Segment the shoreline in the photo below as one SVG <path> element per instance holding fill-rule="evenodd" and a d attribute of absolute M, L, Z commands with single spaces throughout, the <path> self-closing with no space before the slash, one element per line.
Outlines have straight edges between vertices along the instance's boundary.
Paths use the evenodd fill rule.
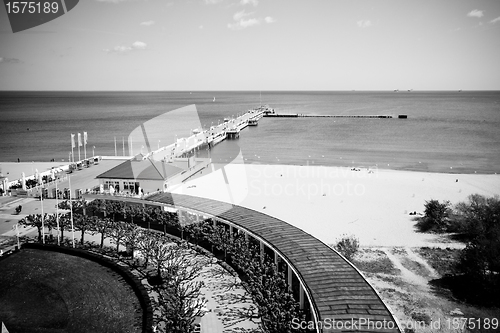
<path fill-rule="evenodd" d="M 494 171 L 486 172 L 478 172 L 471 169 L 473 168 L 464 168 L 466 171 L 461 170 L 457 168 L 453 169 L 448 169 L 444 166 L 440 168 L 442 171 L 434 170 L 405 167 L 386 168 L 373 165 L 369 166 L 362 164 L 358 164 L 350 166 L 343 164 L 338 164 L 334 165 L 317 163 L 308 164 L 284 163 L 264 163 L 257 161 L 249 161 L 247 160 L 242 163 L 236 160 L 230 163 L 249 165 L 268 165 L 279 166 L 302 167 L 320 167 L 343 168 L 352 168 L 371 169 L 393 171 L 430 173 L 460 175 L 497 175 L 498 173 Z M 16 170 L 24 169 L 18 172 L 20 173 L 25 169 L 29 169 L 33 166 L 39 169 L 40 172 L 49 171 L 52 167 L 56 168 L 73 163 L 62 161 L 57 161 L 53 162 L 47 161 L 34 161 L 26 162 L 4 161 L 0 161 L 0 171 L 3 173 L 4 177 L 13 170 L 18 169 Z M 214 160 L 214 164 L 218 164 L 220 163 Z M 47 168 L 42 171 L 41 167 Z M 118 157 L 119 161 L 121 159 L 119 155 Z M 25 172 L 27 177 L 29 174 Z M 20 167 L 20 169 L 15 167 L 16 166 Z"/>

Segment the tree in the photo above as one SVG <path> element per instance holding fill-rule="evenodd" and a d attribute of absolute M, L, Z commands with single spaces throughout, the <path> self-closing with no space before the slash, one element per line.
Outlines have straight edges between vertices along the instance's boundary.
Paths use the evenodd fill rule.
<path fill-rule="evenodd" d="M 158 262 L 160 267 L 159 274 L 163 283 L 156 285 L 152 288 L 158 293 L 157 303 L 159 312 L 157 319 L 164 331 L 171 333 L 178 333 L 193 332 L 195 318 L 203 314 L 202 309 L 207 302 L 201 295 L 201 289 L 205 284 L 201 281 L 194 281 L 199 275 L 205 263 L 199 260 L 188 260 L 193 258 L 193 253 L 186 242 L 175 243 L 171 242 L 167 244 L 163 243 L 164 238 L 160 236 L 157 249 L 161 255 L 161 262 Z"/>
<path fill-rule="evenodd" d="M 24 218 L 19 221 L 19 224 L 22 225 L 32 227 L 36 227 L 38 232 L 38 242 L 42 243 L 42 218 L 41 214 L 30 214 Z"/>
<path fill-rule="evenodd" d="M 87 214 L 97 215 L 101 216 L 106 217 L 106 201 L 102 199 L 94 199 L 94 200 L 90 202 L 87 206 Z"/>
<path fill-rule="evenodd" d="M 131 249 L 131 253 L 132 259 L 134 256 L 134 250 L 138 248 L 138 245 L 141 240 L 141 230 L 143 230 L 136 225 L 137 224 L 130 223 L 126 223 L 124 226 L 125 232 L 124 241 L 126 246 Z"/>
<path fill-rule="evenodd" d="M 64 231 L 67 230 L 71 230 L 71 213 L 62 214 L 60 213 L 59 219 L 60 235 L 61 241 L 64 240 Z M 56 223 L 56 228 L 57 226 L 57 221 Z"/>
<path fill-rule="evenodd" d="M 162 277 L 161 271 L 167 261 L 171 259 L 171 251 L 170 247 L 173 246 L 171 240 L 170 240 L 162 235 L 157 234 L 153 239 L 152 245 L 148 254 L 150 260 L 156 267 L 158 277 Z"/>
<path fill-rule="evenodd" d="M 150 229 L 151 213 L 152 215 L 151 209 L 148 207 L 144 205 L 140 205 L 142 206 L 137 206 L 136 209 L 137 215 L 135 216 L 142 217 L 142 222 L 148 222 L 148 229 Z"/>
<path fill-rule="evenodd" d="M 337 242 L 334 247 L 339 252 L 348 260 L 352 260 L 356 253 L 358 252 L 359 248 L 359 239 L 357 238 L 353 235 L 349 236 L 345 235 L 341 235 L 343 236 Z"/>
<path fill-rule="evenodd" d="M 116 221 L 111 223 L 111 225 L 109 229 L 109 237 L 111 238 L 112 242 L 116 244 L 116 252 L 119 252 L 119 245 L 124 243 L 124 241 L 128 231 L 128 223 L 121 221 Z"/>
<path fill-rule="evenodd" d="M 78 214 L 74 214 L 74 228 L 79 231 L 81 232 L 81 237 L 80 242 L 82 246 L 84 244 L 84 240 L 85 232 L 90 231 L 95 223 L 94 219 L 97 219 L 97 217 L 87 216 Z"/>
<path fill-rule="evenodd" d="M 122 201 L 109 200 L 105 200 L 105 211 L 106 215 L 111 215 L 114 222 L 116 222 L 116 214 L 119 214 L 123 212 L 123 208 L 124 204 Z"/>
<path fill-rule="evenodd" d="M 420 218 L 416 225 L 418 229 L 422 232 L 436 232 L 440 233 L 445 232 L 448 230 L 450 219 L 449 221 L 449 216 L 451 212 L 450 207 L 450 202 L 445 200 L 442 204 L 437 200 L 430 200 L 425 202 L 424 206 L 425 206 L 424 216 Z"/>
<path fill-rule="evenodd" d="M 128 217 L 130 217 L 130 223 L 133 223 L 133 218 L 137 216 L 139 214 L 139 210 L 138 210 L 136 205 L 127 204 L 122 206 L 122 213 L 125 220 Z"/>
<path fill-rule="evenodd" d="M 193 239 L 195 244 L 198 245 L 203 241 L 206 240 L 206 236 L 211 234 L 211 231 L 213 227 L 213 221 L 210 219 L 206 220 L 204 220 L 197 223 L 193 223 L 188 225 L 184 227 L 184 232 L 185 230 L 192 239 Z"/>
<path fill-rule="evenodd" d="M 59 209 L 67 210 L 71 210 L 70 201 L 72 204 L 72 210 L 73 214 L 76 214 L 83 215 L 86 204 L 86 203 L 85 199 L 81 198 L 83 199 L 67 200 L 66 200 L 59 202 L 59 206 L 58 204 Z"/>
<path fill-rule="evenodd" d="M 94 236 L 97 233 L 101 233 L 100 248 L 103 248 L 105 238 L 109 236 L 110 231 L 113 225 L 113 221 L 110 218 L 106 217 L 102 219 L 98 218 L 91 220 L 92 223 L 89 229 Z"/>
<path fill-rule="evenodd" d="M 140 229 L 137 244 L 137 248 L 145 259 L 145 263 L 144 266 L 147 267 L 149 262 L 149 258 L 151 257 L 151 254 L 156 246 L 158 241 L 159 241 L 160 235 L 158 232 L 146 229 Z"/>
<path fill-rule="evenodd" d="M 462 252 L 457 267 L 460 272 L 473 281 L 473 285 L 481 287 L 482 299 L 490 299 L 499 305 L 500 291 L 500 198 L 497 196 L 488 198 L 476 194 L 469 196 L 468 202 L 457 204 L 457 210 L 460 217 L 465 222 L 468 241 L 466 248 Z"/>
<path fill-rule="evenodd" d="M 180 227 L 179 223 L 178 222 L 177 215 L 173 213 L 164 211 L 162 208 L 156 208 L 149 214 L 149 218 L 158 223 L 162 225 L 163 225 L 163 233 L 166 237 L 167 231 L 166 233 L 167 226 L 175 227 L 179 229 Z"/>

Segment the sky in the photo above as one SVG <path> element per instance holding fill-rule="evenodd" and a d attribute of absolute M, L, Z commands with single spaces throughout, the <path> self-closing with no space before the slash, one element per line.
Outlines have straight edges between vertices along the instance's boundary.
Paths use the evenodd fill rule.
<path fill-rule="evenodd" d="M 13 33 L 4 6 L 0 6 L 0 90 L 303 90 L 500 90 L 500 0 L 417 0 L 182 0 L 80 0 L 77 6 L 57 19 L 25 31 Z"/>

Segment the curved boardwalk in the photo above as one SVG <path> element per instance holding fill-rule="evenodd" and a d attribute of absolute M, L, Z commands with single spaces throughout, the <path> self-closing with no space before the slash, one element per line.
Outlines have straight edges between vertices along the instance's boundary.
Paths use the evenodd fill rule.
<path fill-rule="evenodd" d="M 335 321 L 339 325 L 344 325 L 343 331 L 370 332 L 400 332 L 397 324 L 389 310 L 371 286 L 353 266 L 329 247 L 311 235 L 281 220 L 253 210 L 213 200 L 191 196 L 163 193 L 147 198 L 153 204 L 165 204 L 181 210 L 193 211 L 206 214 L 230 223 L 260 238 L 270 245 L 278 254 L 292 265 L 302 281 L 304 290 L 309 296 L 313 313 L 317 320 L 324 323 Z M 330 332 L 325 329 L 317 331 Z"/>

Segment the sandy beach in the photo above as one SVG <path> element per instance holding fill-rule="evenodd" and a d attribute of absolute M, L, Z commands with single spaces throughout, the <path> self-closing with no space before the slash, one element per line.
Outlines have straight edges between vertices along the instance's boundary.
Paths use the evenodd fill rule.
<path fill-rule="evenodd" d="M 423 212 L 425 201 L 430 199 L 449 200 L 452 204 L 466 200 L 470 194 L 478 193 L 487 196 L 500 195 L 500 175 L 432 173 L 378 169 L 361 169 L 354 171 L 349 168 L 314 166 L 264 165 L 253 164 L 245 165 L 237 165 L 229 164 L 208 174 L 205 171 L 179 188 L 175 192 L 230 202 L 274 216 L 300 228 L 328 244 L 334 243 L 342 234 L 353 234 L 358 237 L 362 246 L 408 246 L 412 247 L 431 246 L 463 247 L 463 244 L 450 242 L 437 235 L 415 233 L 413 217 L 410 212 Z"/>
<path fill-rule="evenodd" d="M 414 227 L 415 222 L 409 212 L 423 212 L 425 201 L 430 199 L 449 200 L 452 204 L 466 200 L 470 194 L 478 193 L 487 196 L 500 195 L 500 175 L 468 174 L 453 174 L 359 168 L 355 171 L 345 167 L 307 166 L 251 164 L 230 164 L 225 166 L 215 165 L 210 170 L 205 170 L 178 188 L 174 192 L 209 198 L 241 205 L 281 219 L 309 233 L 327 244 L 332 244 L 343 234 L 352 234 L 358 237 L 362 246 L 379 247 L 405 246 L 414 247 L 429 246 L 452 247 L 464 247 L 462 243 L 455 243 L 437 235 L 417 233 Z M 86 188 L 97 183 L 94 177 L 105 169 L 115 165 L 121 161 L 107 161 L 101 165 L 96 166 L 81 174 L 75 173 L 74 188 Z M 20 174 L 24 170 L 28 176 L 32 167 L 42 172 L 59 163 L 1 163 L 4 175 Z"/>

